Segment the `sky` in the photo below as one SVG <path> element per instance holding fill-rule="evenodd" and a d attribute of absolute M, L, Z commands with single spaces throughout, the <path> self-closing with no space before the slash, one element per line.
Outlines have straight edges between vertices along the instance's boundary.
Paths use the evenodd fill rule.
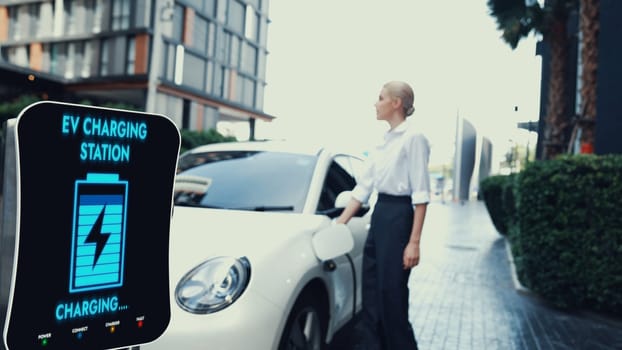
<path fill-rule="evenodd" d="M 514 51 L 500 37 L 494 18 L 490 16 L 485 0 L 455 0 L 433 1 L 405 0 L 270 0 L 267 48 L 269 52 L 267 60 L 264 112 L 277 117 L 271 123 L 256 123 L 257 138 L 280 138 L 343 144 L 366 151 L 378 143 L 389 125 L 375 119 L 374 105 L 383 84 L 391 80 L 404 80 L 413 87 L 415 94 L 415 113 L 410 117 L 417 127 L 428 136 L 431 144 L 431 164 L 448 163 L 452 160 L 457 116 L 467 119 L 477 128 L 479 138 L 488 137 L 493 143 L 493 157 L 498 160 L 513 143 L 535 145 L 535 135 L 516 127 L 516 122 L 538 120 L 541 58 L 535 54 L 536 37 L 525 38 Z"/>

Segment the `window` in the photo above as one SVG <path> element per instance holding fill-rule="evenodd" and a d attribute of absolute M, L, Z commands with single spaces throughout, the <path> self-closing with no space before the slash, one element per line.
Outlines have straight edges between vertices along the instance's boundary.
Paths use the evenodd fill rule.
<path fill-rule="evenodd" d="M 105 76 L 109 74 L 110 72 L 110 60 L 109 55 L 110 47 L 109 49 L 110 43 L 111 45 L 110 39 L 105 39 L 101 41 L 100 58 L 100 74 L 101 76 Z"/>
<path fill-rule="evenodd" d="M 230 70 L 223 66 L 223 70 L 222 77 L 223 75 L 222 91 L 220 96 L 227 98 L 230 98 L 229 94 L 231 81 L 230 82 L 231 76 L 231 70 Z"/>
<path fill-rule="evenodd" d="M 95 2 L 93 5 L 93 21 L 92 25 L 93 25 L 92 31 L 93 33 L 97 33 L 101 31 L 101 28 L 103 16 L 103 9 L 104 5 L 103 0 L 95 0 Z"/>
<path fill-rule="evenodd" d="M 86 43 L 84 42 L 76 42 L 74 51 L 75 59 L 74 57 L 75 62 L 74 73 L 76 75 L 82 75 L 84 65 L 88 65 L 85 61 L 85 49 Z"/>
<path fill-rule="evenodd" d="M 242 46 L 241 62 L 240 71 L 250 74 L 255 75 L 256 71 L 257 49 L 253 46 L 245 42 Z"/>
<path fill-rule="evenodd" d="M 11 38 L 15 40 L 25 39 L 28 35 L 28 9 L 27 5 L 19 5 L 21 6 L 10 7 L 9 9 L 10 29 L 9 29 L 12 34 Z"/>
<path fill-rule="evenodd" d="M 258 61 L 256 66 L 258 73 L 257 75 L 259 79 L 265 80 L 266 76 L 266 61 L 267 55 L 263 50 L 259 52 L 258 51 L 257 59 Z"/>
<path fill-rule="evenodd" d="M 78 63 L 77 59 L 78 47 L 79 43 L 67 43 L 67 58 L 65 64 L 65 72 L 64 77 L 68 79 L 74 78 L 75 74 L 75 70 L 77 70 Z"/>
<path fill-rule="evenodd" d="M 161 93 L 157 93 L 156 102 L 157 110 L 166 115 L 169 116 L 176 125 L 181 128 L 182 123 L 183 109 L 183 99 L 173 96 Z"/>
<path fill-rule="evenodd" d="M 229 43 L 231 39 L 230 38 L 231 34 L 222 31 L 218 31 L 216 41 L 216 47 L 215 58 L 220 62 L 224 63 L 228 57 Z"/>
<path fill-rule="evenodd" d="M 229 13 L 227 19 L 227 24 L 231 29 L 240 34 L 244 33 L 245 8 L 245 6 L 240 2 L 236 0 L 232 0 L 230 3 Z"/>
<path fill-rule="evenodd" d="M 255 81 L 247 77 L 242 76 L 238 76 L 236 83 L 236 90 L 235 101 L 243 104 L 249 107 L 254 107 L 255 87 Z"/>
<path fill-rule="evenodd" d="M 75 1 L 69 0 L 64 0 L 64 7 L 63 5 L 64 10 L 65 34 L 76 34 L 76 15 L 74 5 L 75 7 Z"/>
<path fill-rule="evenodd" d="M 221 151 L 219 152 L 195 153 L 180 157 L 179 162 L 179 169 L 184 171 L 178 177 L 187 175 L 197 177 L 201 177 L 211 180 L 211 185 L 208 192 L 200 194 L 175 191 L 175 204 L 208 207 L 231 208 L 250 210 L 268 210 L 296 212 L 302 212 L 307 195 L 317 158 L 309 155 L 278 152 L 234 151 Z"/>
<path fill-rule="evenodd" d="M 100 64 L 99 71 L 100 75 L 104 76 L 117 75 L 122 75 L 126 74 L 127 68 L 126 69 L 128 54 L 127 55 L 128 43 L 128 38 L 124 36 L 118 36 L 116 37 L 103 39 L 101 42 L 100 54 L 99 59 Z"/>
<path fill-rule="evenodd" d="M 67 53 L 67 45 L 63 43 L 56 43 L 52 45 L 51 50 L 51 54 L 50 61 L 51 59 L 50 68 L 50 72 L 59 75 L 64 75 L 65 71 L 64 72 Z"/>
<path fill-rule="evenodd" d="M 211 17 L 215 17 L 216 13 L 216 0 L 205 0 L 204 8 L 204 12 L 203 13 Z"/>
<path fill-rule="evenodd" d="M 317 209 L 317 213 L 325 214 L 335 218 L 341 212 L 337 212 L 334 207 L 335 201 L 340 192 L 352 190 L 356 184 L 354 177 L 340 165 L 337 161 L 333 161 L 330 166 L 323 185 Z"/>
<path fill-rule="evenodd" d="M 112 17 L 111 24 L 112 30 L 117 30 L 126 29 L 130 28 L 131 0 L 113 0 L 112 5 Z"/>
<path fill-rule="evenodd" d="M 217 124 L 218 118 L 218 110 L 215 108 L 210 106 L 206 106 L 204 107 L 203 118 L 203 128 L 204 130 L 215 129 Z"/>
<path fill-rule="evenodd" d="M 205 55 L 207 48 L 208 34 L 209 22 L 205 19 L 199 16 L 195 16 L 194 23 L 192 30 L 192 46 L 199 51 Z"/>
<path fill-rule="evenodd" d="M 205 75 L 205 92 L 209 94 L 212 93 L 213 79 L 212 80 L 213 74 L 213 63 L 209 60 L 207 63 Z"/>
<path fill-rule="evenodd" d="M 20 33 L 18 29 L 18 7 L 16 6 L 15 6 L 8 7 L 9 26 L 8 30 L 9 34 L 9 37 L 14 40 L 19 40 L 19 37 Z"/>
<path fill-rule="evenodd" d="M 34 3 L 29 5 L 28 10 L 29 8 L 29 22 L 30 26 L 29 31 L 31 37 L 35 37 L 39 36 L 40 32 L 40 25 L 39 16 L 40 4 L 39 4 Z"/>
<path fill-rule="evenodd" d="M 86 78 L 90 76 L 91 74 L 91 68 L 93 52 L 93 43 L 92 41 L 88 41 L 84 43 L 84 48 L 83 63 L 81 73 L 81 77 Z"/>
<path fill-rule="evenodd" d="M 233 67 L 233 68 L 237 68 L 240 57 L 240 50 L 241 40 L 235 35 L 230 35 L 230 41 L 229 60 L 228 58 L 229 65 Z"/>
<path fill-rule="evenodd" d="M 258 25 L 258 16 L 250 5 L 246 5 L 245 28 L 245 34 L 246 38 L 253 41 L 257 41 Z"/>
<path fill-rule="evenodd" d="M 196 89 L 203 90 L 204 86 L 204 82 L 205 70 L 206 62 L 201 58 L 194 55 L 190 53 L 186 53 L 184 57 L 184 61 L 183 84 L 192 87 Z"/>
<path fill-rule="evenodd" d="M 258 110 L 262 110 L 263 108 L 264 92 L 265 88 L 263 83 L 261 82 L 257 82 L 256 84 L 256 88 L 255 99 L 254 108 Z"/>
<path fill-rule="evenodd" d="M 218 1 L 217 6 L 217 19 L 221 22 L 225 22 L 227 18 L 227 6 L 229 2 L 228 0 L 216 0 Z"/>
<path fill-rule="evenodd" d="M 50 44 L 49 63 L 49 72 L 53 74 L 57 72 L 58 68 L 57 64 L 58 58 L 58 49 L 57 45 L 60 45 L 58 44 Z"/>
<path fill-rule="evenodd" d="M 251 79 L 244 79 L 244 89 L 242 97 L 242 103 L 247 106 L 250 107 L 254 107 L 255 91 L 255 81 Z"/>
<path fill-rule="evenodd" d="M 131 75 L 135 74 L 135 62 L 136 56 L 135 37 L 130 37 L 128 40 L 127 45 L 126 56 L 127 54 L 126 61 L 126 74 Z"/>
<path fill-rule="evenodd" d="M 237 76 L 235 87 L 235 93 L 232 99 L 235 102 L 241 103 L 243 98 L 245 82 L 246 78 L 245 77 Z"/>
<path fill-rule="evenodd" d="M 208 21 L 209 25 L 208 33 L 207 48 L 207 54 L 210 58 L 214 56 L 216 32 L 216 27 L 214 23 L 209 23 Z"/>
<path fill-rule="evenodd" d="M 344 155 L 340 155 L 335 157 L 335 162 L 341 166 L 349 175 L 356 179 L 358 174 L 361 169 L 363 165 L 360 159 L 349 156 Z"/>
<path fill-rule="evenodd" d="M 185 12 L 184 7 L 176 3 L 174 8 L 173 23 L 173 37 L 176 41 L 181 43 L 183 38 L 183 34 L 185 18 Z"/>
<path fill-rule="evenodd" d="M 225 68 L 224 67 L 220 65 L 216 65 L 214 68 L 213 92 L 214 95 L 218 97 L 222 97 L 223 95 L 223 80 L 224 72 Z"/>
<path fill-rule="evenodd" d="M 8 47 L 7 52 L 10 62 L 16 65 L 27 67 L 29 66 L 29 47 L 21 45 L 22 46 Z"/>
<path fill-rule="evenodd" d="M 44 2 L 39 5 L 39 14 L 37 20 L 39 33 L 37 33 L 37 37 L 49 37 L 54 35 L 54 25 L 53 4 L 50 2 Z"/>
<path fill-rule="evenodd" d="M 203 0 L 184 0 L 200 13 L 203 9 Z"/>
<path fill-rule="evenodd" d="M 175 50 L 175 45 L 171 44 L 166 44 L 165 51 L 165 59 L 162 67 L 163 71 L 163 75 L 166 79 L 170 81 L 174 81 L 175 58 L 176 48 Z"/>

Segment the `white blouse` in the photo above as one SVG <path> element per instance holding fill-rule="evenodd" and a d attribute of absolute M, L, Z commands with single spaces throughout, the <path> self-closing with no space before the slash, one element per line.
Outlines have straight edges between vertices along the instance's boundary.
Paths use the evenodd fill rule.
<path fill-rule="evenodd" d="M 409 123 L 405 121 L 395 128 L 386 132 L 384 136 L 384 143 L 371 152 L 366 161 L 364 170 L 357 182 L 352 194 L 354 198 L 362 203 L 367 203 L 374 189 L 381 193 L 392 195 L 411 196 L 413 204 L 421 204 L 430 202 L 430 183 L 428 169 L 428 165 L 430 149 L 428 140 L 424 135 L 413 131 Z"/>

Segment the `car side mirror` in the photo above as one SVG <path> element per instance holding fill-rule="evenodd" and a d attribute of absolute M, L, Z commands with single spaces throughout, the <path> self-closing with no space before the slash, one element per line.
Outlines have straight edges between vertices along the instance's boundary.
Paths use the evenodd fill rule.
<path fill-rule="evenodd" d="M 339 194 L 335 200 L 334 208 L 345 208 L 352 197 L 352 191 L 344 191 L 340 193 Z"/>
<path fill-rule="evenodd" d="M 321 261 L 327 261 L 342 255 L 346 254 L 351 251 L 354 245 L 352 234 L 348 227 L 344 224 L 335 224 L 316 232 L 312 238 L 312 245 L 317 258 Z"/>

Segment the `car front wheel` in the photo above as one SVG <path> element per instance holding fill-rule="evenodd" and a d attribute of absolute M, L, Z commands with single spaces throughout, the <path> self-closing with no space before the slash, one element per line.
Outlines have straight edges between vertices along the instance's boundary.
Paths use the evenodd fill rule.
<path fill-rule="evenodd" d="M 321 350 L 325 349 L 324 339 L 325 329 L 317 303 L 307 296 L 303 296 L 298 300 L 288 318 L 279 346 L 279 350 Z"/>

